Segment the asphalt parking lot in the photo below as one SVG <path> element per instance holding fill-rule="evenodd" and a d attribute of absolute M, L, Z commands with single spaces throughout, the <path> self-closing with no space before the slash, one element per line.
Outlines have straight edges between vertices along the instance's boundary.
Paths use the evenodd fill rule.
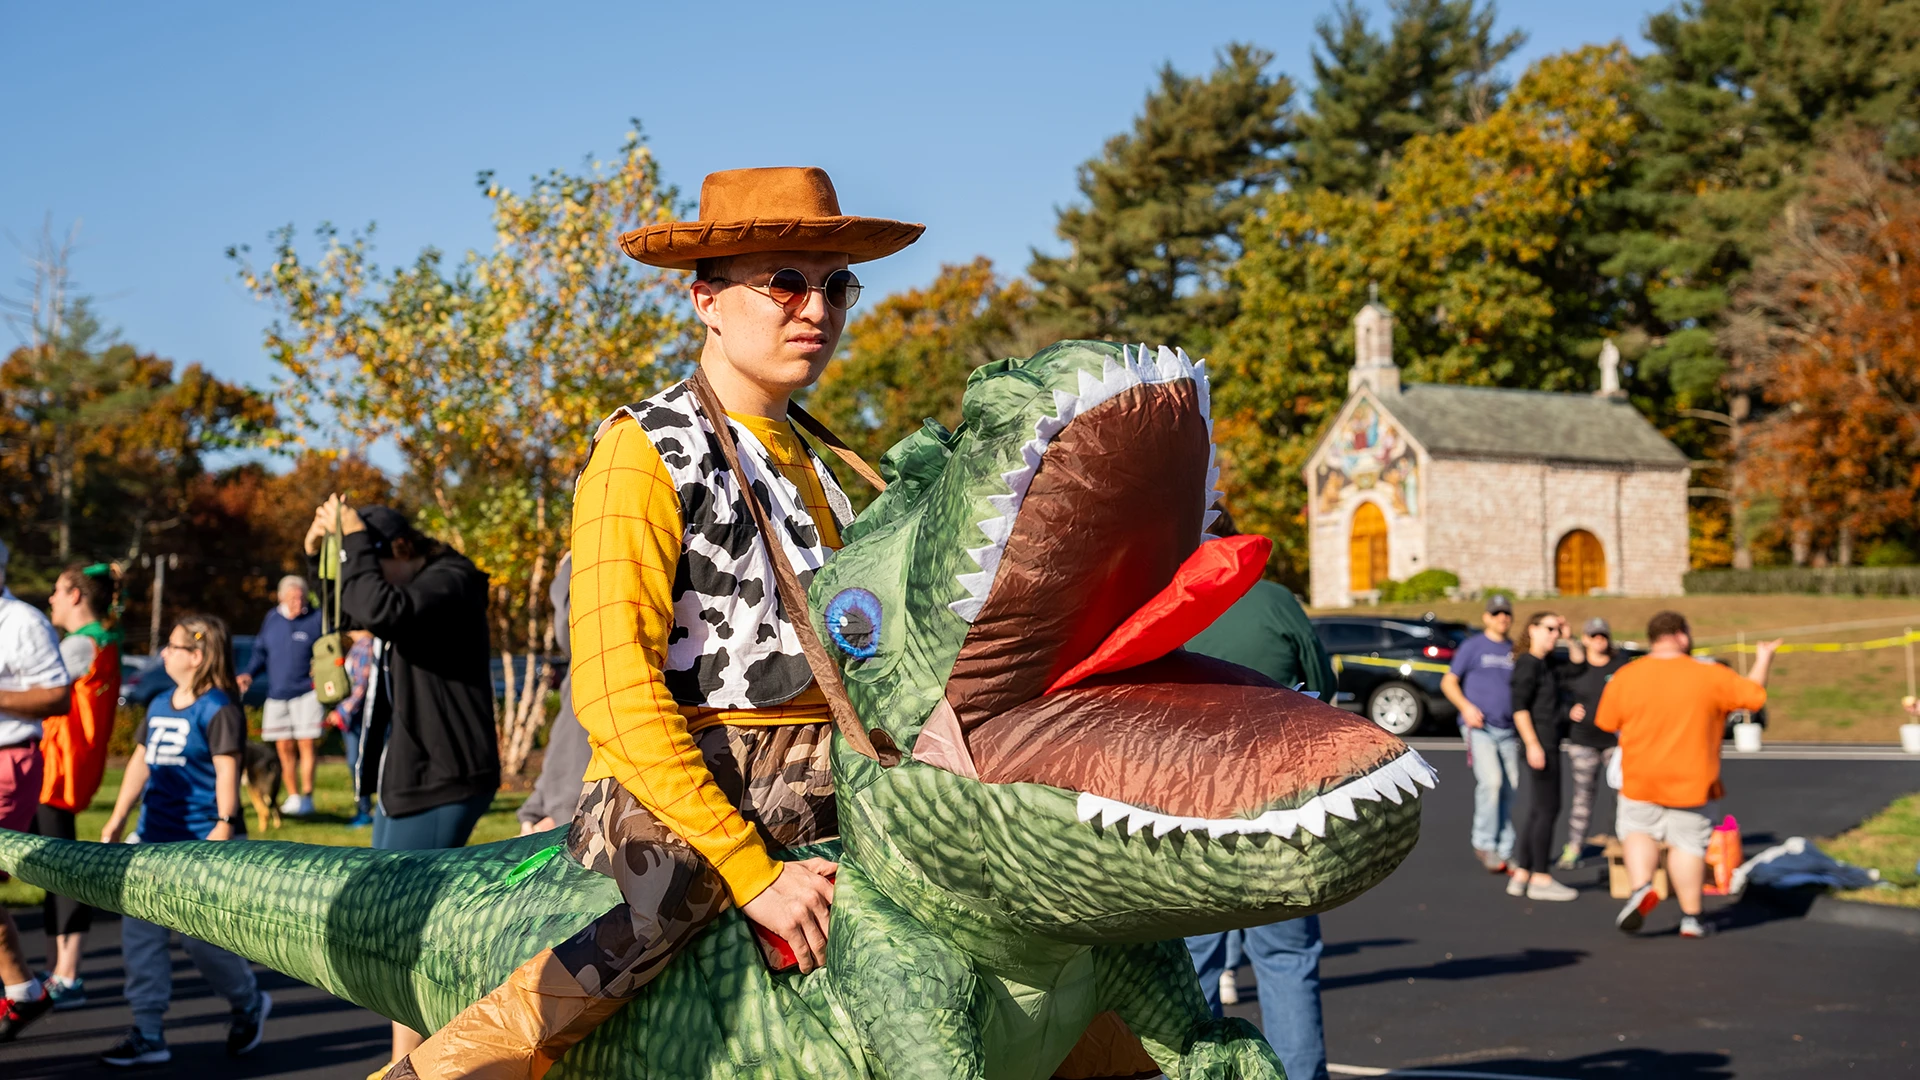
<path fill-rule="evenodd" d="M 1920 1076 L 1920 937 L 1807 921 L 1754 902 L 1707 901 L 1717 935 L 1698 942 L 1677 937 L 1678 908 L 1670 901 L 1655 912 L 1641 938 L 1628 939 L 1611 927 L 1619 903 L 1608 897 L 1602 860 L 1560 877 L 1583 892 L 1573 903 L 1536 903 L 1505 896 L 1503 880 L 1476 867 L 1467 841 L 1472 778 L 1452 740 L 1421 740 L 1424 755 L 1441 771 L 1440 786 L 1424 798 L 1422 840 L 1395 875 L 1363 898 L 1324 916 L 1323 997 L 1331 1063 L 1357 1067 L 1344 1075 L 1503 1076 L 1712 1079 L 1735 1077 Z M 1815 837 L 1841 832 L 1901 794 L 1920 789 L 1920 761 L 1728 757 L 1724 809 L 1740 819 L 1749 854 L 1794 834 Z M 1595 814 L 1594 831 L 1611 831 L 1611 792 Z M 1234 1011 L 1257 1021 L 1257 1005 L 1241 1004 Z"/>
<path fill-rule="evenodd" d="M 1323 918 L 1328 945 L 1323 970 L 1329 1053 L 1341 1076 L 1512 1077 L 1707 1080 L 1736 1077 L 1905 1077 L 1920 1073 L 1920 938 L 1804 920 L 1759 904 L 1708 901 L 1719 934 L 1700 942 L 1676 937 L 1677 911 L 1670 903 L 1655 913 L 1643 938 L 1618 935 L 1599 862 L 1562 877 L 1583 890 L 1580 900 L 1558 905 L 1505 897 L 1501 880 L 1476 868 L 1466 842 L 1472 785 L 1461 753 L 1448 741 L 1422 741 L 1423 752 L 1441 773 L 1440 787 L 1425 795 L 1422 839 L 1401 869 L 1381 887 Z M 176 949 L 176 996 L 168 1032 L 175 1062 L 145 1075 L 314 1080 L 358 1080 L 385 1061 L 388 1027 L 382 1018 L 270 972 L 261 977 L 277 1000 L 266 1043 L 253 1056 L 233 1062 L 222 1053 L 227 1011 Z M 1728 810 L 1740 818 L 1750 852 L 1791 835 L 1830 836 L 1920 784 L 1920 760 L 1768 757 L 1727 761 Z M 120 992 L 118 921 L 105 918 L 89 939 L 83 972 L 94 1000 L 83 1010 L 54 1014 L 0 1053 L 0 1077 L 19 1080 L 107 1075 L 93 1057 L 117 1039 L 130 1019 Z M 42 955 L 38 913 L 20 913 L 29 956 Z M 1596 831 L 1612 820 L 1610 799 L 1596 813 Z M 1258 1022 L 1257 1006 L 1248 1001 L 1234 1010 Z"/>

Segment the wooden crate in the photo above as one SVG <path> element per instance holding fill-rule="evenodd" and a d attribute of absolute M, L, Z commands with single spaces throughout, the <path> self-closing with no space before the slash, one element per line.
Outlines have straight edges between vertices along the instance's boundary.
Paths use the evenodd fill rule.
<path fill-rule="evenodd" d="M 1608 838 L 1603 850 L 1608 863 L 1610 894 L 1616 899 L 1625 899 L 1632 893 L 1632 884 L 1625 864 L 1623 843 L 1617 838 Z M 1669 897 L 1670 889 L 1665 865 L 1666 861 L 1667 845 L 1662 843 L 1660 847 L 1660 855 L 1654 876 L 1653 883 L 1656 894 L 1663 900 Z"/>

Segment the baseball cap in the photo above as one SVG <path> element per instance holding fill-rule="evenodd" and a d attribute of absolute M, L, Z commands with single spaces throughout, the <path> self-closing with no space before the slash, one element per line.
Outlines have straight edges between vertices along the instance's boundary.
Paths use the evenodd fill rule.
<path fill-rule="evenodd" d="M 1485 606 L 1486 614 L 1513 614 L 1513 608 L 1510 598 L 1504 594 L 1495 594 L 1487 598 Z"/>
<path fill-rule="evenodd" d="M 1602 636 L 1611 637 L 1610 626 L 1606 619 L 1598 617 L 1588 619 L 1584 626 L 1584 636 Z"/>
<path fill-rule="evenodd" d="M 357 508 L 357 512 L 377 550 L 384 557 L 390 549 L 392 541 L 404 537 L 411 539 L 418 537 L 418 532 L 404 515 L 388 507 L 376 505 Z"/>

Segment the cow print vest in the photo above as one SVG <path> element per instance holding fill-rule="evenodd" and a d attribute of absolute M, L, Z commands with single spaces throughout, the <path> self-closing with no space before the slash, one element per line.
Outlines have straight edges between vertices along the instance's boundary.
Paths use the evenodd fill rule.
<path fill-rule="evenodd" d="M 780 602 L 771 563 L 746 504 L 739 479 L 727 466 L 720 445 L 684 381 L 640 403 L 619 408 L 598 426 L 595 442 L 622 416 L 632 417 L 657 450 L 678 492 L 683 524 L 682 549 L 673 584 L 674 624 L 668 643 L 665 683 L 677 703 L 689 707 L 764 708 L 784 704 L 809 686 L 813 677 L 788 613 Z M 830 556 L 796 486 L 779 472 L 761 441 L 742 424 L 728 419 L 749 484 L 774 522 L 785 523 L 778 538 L 803 587 Z M 851 505 L 830 471 L 801 440 L 841 528 L 852 521 Z"/>

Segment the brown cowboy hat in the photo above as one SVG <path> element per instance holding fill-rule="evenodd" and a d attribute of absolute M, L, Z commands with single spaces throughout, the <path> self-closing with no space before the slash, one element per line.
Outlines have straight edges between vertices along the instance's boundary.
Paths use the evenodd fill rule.
<path fill-rule="evenodd" d="M 728 170 L 709 174 L 703 181 L 698 221 L 657 223 L 620 236 L 621 250 L 636 260 L 663 268 L 693 270 L 698 260 L 769 251 L 804 251 L 845 253 L 851 262 L 867 261 L 895 253 L 918 239 L 926 226 L 892 220 L 842 215 L 833 184 L 824 169 L 780 167 Z"/>

